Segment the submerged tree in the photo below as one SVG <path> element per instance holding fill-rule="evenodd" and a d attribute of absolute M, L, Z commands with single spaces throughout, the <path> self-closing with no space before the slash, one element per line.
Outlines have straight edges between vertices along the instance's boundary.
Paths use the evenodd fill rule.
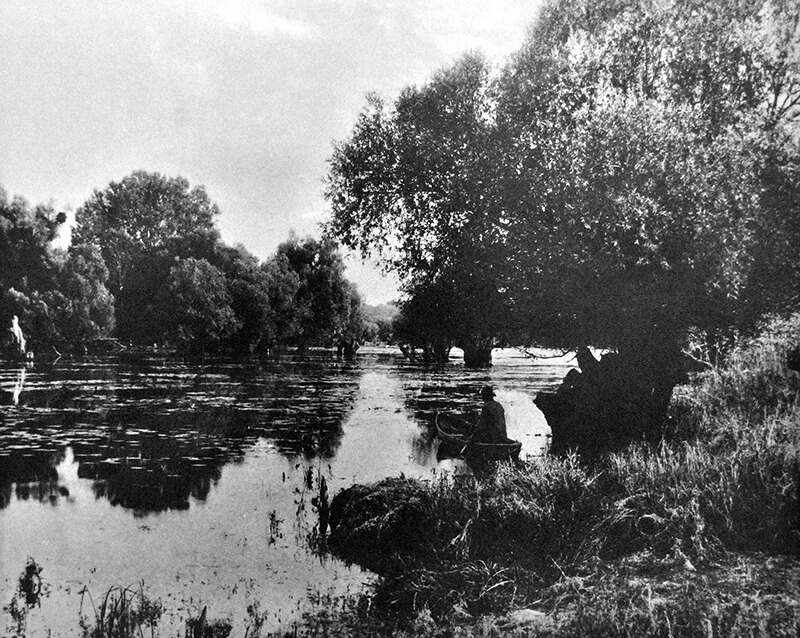
<path fill-rule="evenodd" d="M 492 346 L 502 340 L 507 307 L 499 291 L 504 285 L 505 273 L 498 249 L 503 243 L 502 213 L 495 188 L 498 166 L 490 89 L 490 66 L 480 55 L 466 55 L 450 68 L 440 71 L 427 86 L 406 88 L 391 107 L 373 95 L 349 140 L 336 146 L 331 163 L 328 194 L 333 213 L 327 230 L 350 248 L 382 254 L 387 267 L 397 272 L 408 301 L 404 319 L 408 329 L 423 320 L 416 331 L 417 338 L 436 340 L 422 346 L 437 353 L 435 359 L 445 357 L 446 342 L 464 348 L 470 361 L 486 363 Z M 414 309 L 413 297 L 436 291 L 438 304 L 453 309 L 439 317 L 436 328 Z"/>
<path fill-rule="evenodd" d="M 800 157 L 797 107 L 800 103 L 800 6 L 772 1 L 704 3 L 692 0 L 657 3 L 635 1 L 574 3 L 556 0 L 544 4 L 526 42 L 495 79 L 461 60 L 421 89 L 408 89 L 390 109 L 373 97 L 349 140 L 335 149 L 330 174 L 331 232 L 351 247 L 384 250 L 390 265 L 402 275 L 410 309 L 433 290 L 440 305 L 447 293 L 466 291 L 471 269 L 481 297 L 495 300 L 480 304 L 470 297 L 469 309 L 444 302 L 438 327 L 453 343 L 457 331 L 447 316 L 475 335 L 470 319 L 481 323 L 488 334 L 541 345 L 580 349 L 586 368 L 597 369 L 585 355 L 587 344 L 617 351 L 602 368 L 605 379 L 578 393 L 583 404 L 572 432 L 595 430 L 583 441 L 589 446 L 616 445 L 634 436 L 660 436 L 660 420 L 681 368 L 681 349 L 690 333 L 700 333 L 718 350 L 733 333 L 752 328 L 765 313 L 796 308 L 800 299 L 800 225 L 796 214 Z M 439 104 L 442 118 L 409 117 L 408 104 Z M 454 104 L 442 98 L 448 91 L 481 99 Z M 618 416 L 624 405 L 632 406 L 630 414 Z M 464 104 L 481 104 L 471 112 Z"/>
<path fill-rule="evenodd" d="M 284 265 L 297 276 L 297 288 L 293 298 L 292 309 L 294 324 L 293 341 L 302 350 L 311 345 L 328 345 L 341 339 L 357 340 L 361 338 L 362 322 L 360 309 L 361 300 L 353 284 L 344 278 L 344 263 L 333 242 L 308 238 L 302 241 L 294 237 L 279 246 L 276 257 L 279 264 Z"/>

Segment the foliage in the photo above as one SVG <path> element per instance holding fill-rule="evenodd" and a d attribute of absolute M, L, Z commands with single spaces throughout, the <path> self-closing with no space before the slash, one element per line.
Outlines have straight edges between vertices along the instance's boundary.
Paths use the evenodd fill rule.
<path fill-rule="evenodd" d="M 573 348 L 583 343 L 652 352 L 658 341 L 670 343 L 676 354 L 690 328 L 703 332 L 716 347 L 736 331 L 750 330 L 765 312 L 794 310 L 800 300 L 798 261 L 800 233 L 796 215 L 800 153 L 800 49 L 797 5 L 771 1 L 706 3 L 689 0 L 669 2 L 546 2 L 518 53 L 495 75 L 482 59 L 466 55 L 421 87 L 408 87 L 392 105 L 372 95 L 350 138 L 335 147 L 329 172 L 330 232 L 352 248 L 382 252 L 387 265 L 400 273 L 406 295 L 408 328 L 422 334 L 433 329 L 442 341 L 522 341 Z M 439 326 L 428 322 L 423 308 L 413 313 L 415 298 L 436 297 L 444 307 Z"/>
<path fill-rule="evenodd" d="M 543 590 L 573 581 L 606 565 L 619 565 L 643 555 L 650 563 L 694 573 L 707 573 L 731 555 L 800 557 L 800 522 L 796 476 L 800 468 L 800 424 L 797 417 L 798 377 L 787 365 L 786 351 L 796 343 L 799 318 L 773 322 L 760 339 L 740 343 L 724 370 L 705 373 L 685 392 L 673 417 L 694 430 L 695 441 L 648 447 L 637 445 L 586 466 L 577 457 L 549 458 L 517 466 L 501 465 L 494 475 L 480 481 L 468 478 L 434 484 L 390 478 L 374 486 L 354 486 L 336 496 L 331 505 L 331 548 L 345 558 L 375 568 L 383 577 L 374 601 L 405 619 L 427 608 L 435 618 L 446 618 L 457 608 L 474 615 L 540 600 Z M 705 591 L 701 596 L 718 597 L 721 611 L 733 613 L 728 593 Z M 619 600 L 597 593 L 617 613 L 626 613 Z M 678 604 L 668 613 L 697 621 L 698 607 L 683 617 Z M 754 620 L 750 609 L 738 620 L 748 623 Z M 717 392 L 722 384 L 731 389 Z"/>
<path fill-rule="evenodd" d="M 344 264 L 334 244 L 328 240 L 319 241 L 310 237 L 302 241 L 294 237 L 278 246 L 277 257 L 297 276 L 298 285 L 293 301 L 294 312 L 296 319 L 296 331 L 292 338 L 301 349 L 311 345 L 324 345 L 338 339 L 360 339 L 362 330 L 361 299 L 354 285 L 344 278 Z"/>
<path fill-rule="evenodd" d="M 0 285 L 3 291 L 0 297 L 0 321 L 6 331 L 14 315 L 18 316 L 20 325 L 27 337 L 29 350 L 39 352 L 55 347 L 61 349 L 110 332 L 114 324 L 113 298 L 106 285 L 108 273 L 99 251 L 92 246 L 75 242 L 67 251 L 53 245 L 52 240 L 64 217 L 47 205 L 32 209 L 24 199 L 17 197 L 10 201 L 0 188 Z"/>
<path fill-rule="evenodd" d="M 439 301 L 438 320 L 429 322 L 428 314 L 416 312 L 420 303 L 405 306 L 406 325 L 420 324 L 413 337 L 441 353 L 448 342 L 470 347 L 473 341 L 491 341 L 498 333 L 499 318 L 507 309 L 498 294 L 504 263 L 498 250 L 504 230 L 496 223 L 498 202 L 493 189 L 500 159 L 493 154 L 491 102 L 487 93 L 490 66 L 480 55 L 465 55 L 453 67 L 441 70 L 427 86 L 406 88 L 391 108 L 373 95 L 349 139 L 335 147 L 330 170 L 328 196 L 333 212 L 328 231 L 349 246 L 367 252 L 375 250 L 383 254 L 388 266 L 399 274 L 407 298 L 434 297 Z"/>
<path fill-rule="evenodd" d="M 188 181 L 182 177 L 169 178 L 158 173 L 136 171 L 119 182 L 112 182 L 102 191 L 96 190 L 90 198 L 76 213 L 77 221 L 76 237 L 79 241 L 99 245 L 110 272 L 109 287 L 115 296 L 123 285 L 136 259 L 142 254 L 162 247 L 170 240 L 211 233 L 215 238 L 217 233 L 213 226 L 214 220 L 219 214 L 218 208 L 212 203 L 203 187 L 190 188 Z"/>
<path fill-rule="evenodd" d="M 138 171 L 98 192 L 78 211 L 79 237 L 100 246 L 111 271 L 110 284 L 117 297 L 117 334 L 124 340 L 140 344 L 164 343 L 195 354 L 225 350 L 239 354 L 270 353 L 278 346 L 293 343 L 303 346 L 328 343 L 336 336 L 361 337 L 360 298 L 354 286 L 343 278 L 343 264 L 333 244 L 292 239 L 281 246 L 274 257 L 262 263 L 242 246 L 228 247 L 221 242 L 213 221 L 219 212 L 202 187 L 191 188 L 185 179 Z"/>
<path fill-rule="evenodd" d="M 394 339 L 392 325 L 399 312 L 397 306 L 393 304 L 389 304 L 369 305 L 365 304 L 362 310 L 364 321 L 364 337 L 366 341 L 386 343 L 392 343 Z"/>
<path fill-rule="evenodd" d="M 190 258 L 180 261 L 171 268 L 165 289 L 166 299 L 162 302 L 165 307 L 168 303 L 172 310 L 171 319 L 166 327 L 169 342 L 174 343 L 181 350 L 200 353 L 214 351 L 238 329 L 239 325 L 230 304 L 230 297 L 224 275 L 205 260 Z"/>

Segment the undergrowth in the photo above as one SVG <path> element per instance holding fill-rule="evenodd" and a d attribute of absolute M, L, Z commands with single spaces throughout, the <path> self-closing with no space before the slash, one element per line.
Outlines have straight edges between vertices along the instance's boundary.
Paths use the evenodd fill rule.
<path fill-rule="evenodd" d="M 552 589 L 587 577 L 592 586 L 578 591 L 579 610 L 558 623 L 560 635 L 775 635 L 800 631 L 797 610 L 780 591 L 765 598 L 757 589 L 737 603 L 736 593 L 701 579 L 734 557 L 762 556 L 765 563 L 776 557 L 800 558 L 800 522 L 798 518 L 800 419 L 797 406 L 800 377 L 785 364 L 788 351 L 800 342 L 800 318 L 773 322 L 759 337 L 739 345 L 722 368 L 711 370 L 677 391 L 671 410 L 671 431 L 678 435 L 657 447 L 633 446 L 589 466 L 575 456 L 501 468 L 489 479 L 432 484 L 393 478 L 372 486 L 357 486 L 333 500 L 339 524 L 330 537 L 331 545 L 343 558 L 369 565 L 383 576 L 373 601 L 382 615 L 403 627 L 427 614 L 439 628 L 452 626 L 460 615 L 470 618 L 553 602 Z M 635 555 L 652 571 L 641 585 L 625 585 L 616 570 Z M 678 570 L 676 585 L 657 595 L 651 590 L 664 570 Z M 770 574 L 766 570 L 763 586 L 770 584 Z"/>

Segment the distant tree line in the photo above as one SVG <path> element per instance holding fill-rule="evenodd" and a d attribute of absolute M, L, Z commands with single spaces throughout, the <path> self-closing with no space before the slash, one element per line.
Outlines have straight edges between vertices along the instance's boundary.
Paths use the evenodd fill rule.
<path fill-rule="evenodd" d="M 223 244 L 214 223 L 220 212 L 202 187 L 191 187 L 186 179 L 139 171 L 96 192 L 77 211 L 70 246 L 57 246 L 54 237 L 65 216 L 49 206 L 32 207 L 23 199 L 0 192 L 0 318 L 4 331 L 16 315 L 28 339 L 28 349 L 35 352 L 74 351 L 90 340 L 113 335 L 126 344 L 171 346 L 186 354 L 216 353 L 269 354 L 285 347 L 331 346 L 342 340 L 360 341 L 363 337 L 362 300 L 354 284 L 345 279 L 343 261 L 333 241 L 289 237 L 271 258 L 261 262 L 243 247 Z"/>

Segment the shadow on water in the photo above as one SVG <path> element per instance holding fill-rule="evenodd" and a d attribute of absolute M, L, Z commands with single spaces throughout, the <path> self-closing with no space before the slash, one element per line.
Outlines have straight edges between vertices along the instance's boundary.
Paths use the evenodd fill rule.
<path fill-rule="evenodd" d="M 59 498 L 56 470 L 68 445 L 73 449 L 81 478 L 94 479 L 95 496 L 142 513 L 188 508 L 191 499 L 205 500 L 225 464 L 241 459 L 246 449 L 264 438 L 285 456 L 332 457 L 341 441 L 343 420 L 352 406 L 362 371 L 358 366 L 344 366 L 325 357 L 265 364 L 221 362 L 202 366 L 191 366 L 165 358 L 138 359 L 132 363 L 123 358 L 83 359 L 45 368 L 1 369 L 0 376 L 4 408 L 0 414 L 0 508 L 8 505 L 12 491 L 20 500 L 33 499 L 51 502 Z"/>
<path fill-rule="evenodd" d="M 439 458 L 439 443 L 430 435 L 434 414 L 440 410 L 474 416 L 480 410 L 479 388 L 490 382 L 506 410 L 509 435 L 522 441 L 532 455 L 540 454 L 545 422 L 532 402 L 538 390 L 553 388 L 565 374 L 569 362 L 542 363 L 505 350 L 491 370 L 467 370 L 458 359 L 439 370 L 408 364 L 397 351 L 364 348 L 355 364 L 341 364 L 326 352 L 300 360 L 288 356 L 278 362 L 216 361 L 198 365 L 147 353 L 60 361 L 54 365 L 0 366 L 0 539 L 0 597 L 22 567 L 14 562 L 34 555 L 57 586 L 43 611 L 39 636 L 62 627 L 61 618 L 76 618 L 75 584 L 97 591 L 144 580 L 154 593 L 177 610 L 175 618 L 163 619 L 165 635 L 178 635 L 187 612 L 197 615 L 204 605 L 239 622 L 236 635 L 245 635 L 245 611 L 253 599 L 271 602 L 270 628 L 301 611 L 308 591 L 341 593 L 363 586 L 372 577 L 333 559 L 309 552 L 309 539 L 322 520 L 325 489 L 331 499 L 339 489 L 401 475 L 422 480 L 469 471 L 462 459 Z"/>

